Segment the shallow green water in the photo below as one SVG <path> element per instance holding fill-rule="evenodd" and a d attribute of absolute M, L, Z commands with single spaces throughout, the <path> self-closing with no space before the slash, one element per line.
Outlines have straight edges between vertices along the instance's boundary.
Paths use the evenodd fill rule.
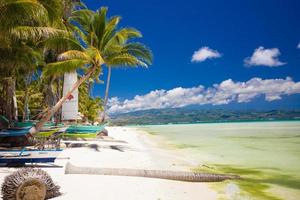
<path fill-rule="evenodd" d="M 192 160 L 212 167 L 207 169 L 202 167 L 194 170 L 201 171 L 211 171 L 241 174 L 246 180 L 235 182 L 239 186 L 240 194 L 236 199 L 242 199 L 241 196 L 245 199 L 300 199 L 300 121 L 292 121 L 290 122 L 260 122 L 238 123 L 222 123 L 200 124 L 145 126 L 141 128 L 154 135 L 159 135 L 164 137 L 167 144 L 179 149 L 184 153 Z"/>

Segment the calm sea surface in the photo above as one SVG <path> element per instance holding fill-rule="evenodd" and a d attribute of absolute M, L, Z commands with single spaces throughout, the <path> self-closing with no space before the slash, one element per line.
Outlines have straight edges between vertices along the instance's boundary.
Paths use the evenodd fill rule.
<path fill-rule="evenodd" d="M 220 172 L 229 172 L 238 173 L 249 179 L 249 182 L 243 181 L 238 183 L 243 194 L 239 194 L 251 199 L 300 199 L 300 121 L 286 121 L 284 122 L 257 122 L 235 123 L 217 123 L 195 124 L 165 125 L 154 125 L 140 127 L 154 135 L 158 135 L 163 137 L 168 145 L 178 148 L 192 160 L 211 167 Z M 248 191 L 252 187 L 257 187 L 259 191 Z M 252 180 L 253 184 L 247 185 Z M 251 193 L 255 193 L 251 198 Z"/>

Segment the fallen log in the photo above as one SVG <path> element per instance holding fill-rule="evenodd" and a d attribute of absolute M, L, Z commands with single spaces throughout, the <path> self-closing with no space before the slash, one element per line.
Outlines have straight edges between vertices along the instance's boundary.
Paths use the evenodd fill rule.
<path fill-rule="evenodd" d="M 102 168 L 84 167 L 80 167 L 72 165 L 68 162 L 65 168 L 65 174 L 79 174 L 98 175 L 102 175 L 125 176 L 133 176 L 138 177 L 155 178 L 173 180 L 191 182 L 219 182 L 230 179 L 240 179 L 241 177 L 237 175 L 227 174 L 218 174 L 206 173 L 186 172 L 182 171 L 160 170 L 149 170 L 137 169 L 115 168 Z"/>

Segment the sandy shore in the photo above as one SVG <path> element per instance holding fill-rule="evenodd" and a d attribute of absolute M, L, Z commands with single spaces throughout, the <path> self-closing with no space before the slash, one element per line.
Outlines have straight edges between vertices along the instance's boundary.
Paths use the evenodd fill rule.
<path fill-rule="evenodd" d="M 88 143 L 96 144 L 100 147 L 98 152 L 94 149 L 86 147 L 76 148 L 67 148 L 61 153 L 59 157 L 64 158 L 69 157 L 69 159 L 57 159 L 55 164 L 63 167 L 58 168 L 42 168 L 51 175 L 53 179 L 61 188 L 63 195 L 54 199 L 61 200 L 78 200 L 89 199 L 93 200 L 97 199 L 110 200 L 122 199 L 135 200 L 184 200 L 203 199 L 208 200 L 217 198 L 216 192 L 209 188 L 209 184 L 205 183 L 194 183 L 148 178 L 112 176 L 92 175 L 64 175 L 64 166 L 69 162 L 78 166 L 124 168 L 151 169 L 184 170 L 188 170 L 190 163 L 181 156 L 172 151 L 160 148 L 150 136 L 143 132 L 134 128 L 122 127 L 108 127 L 109 134 L 113 139 L 125 141 L 126 142 L 110 142 L 104 141 L 90 142 Z M 14 168 L 0 168 L 0 184 L 2 184 L 4 177 L 14 171 Z M 118 149 L 111 149 L 109 145 L 117 145 Z"/>

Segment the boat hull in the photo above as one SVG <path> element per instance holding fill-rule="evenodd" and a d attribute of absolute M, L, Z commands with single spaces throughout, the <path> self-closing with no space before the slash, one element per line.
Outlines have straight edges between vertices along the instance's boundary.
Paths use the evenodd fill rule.
<path fill-rule="evenodd" d="M 83 126 L 79 125 L 77 126 L 71 126 L 65 131 L 68 133 L 96 133 L 101 132 L 104 128 L 104 126 Z"/>
<path fill-rule="evenodd" d="M 3 150 L 1 151 L 0 152 L 0 164 L 4 164 L 8 165 L 13 164 L 17 164 L 36 163 L 53 163 L 62 150 L 28 150 L 24 151 L 18 150 Z"/>

